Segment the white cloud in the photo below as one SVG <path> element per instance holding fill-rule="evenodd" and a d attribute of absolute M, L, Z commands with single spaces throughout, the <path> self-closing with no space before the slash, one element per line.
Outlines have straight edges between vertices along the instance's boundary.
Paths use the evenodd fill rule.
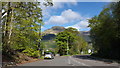
<path fill-rule="evenodd" d="M 81 21 L 78 23 L 72 26 L 77 27 L 81 29 L 82 28 L 87 28 L 87 27 L 89 24 L 87 20 L 82 20 L 84 21 Z"/>
<path fill-rule="evenodd" d="M 53 7 L 51 7 L 56 9 L 59 8 L 63 8 L 66 3 L 67 6 L 71 5 L 74 6 L 72 5 L 77 5 L 77 0 L 53 0 Z"/>
<path fill-rule="evenodd" d="M 64 24 L 68 22 L 64 17 L 60 16 L 53 16 L 49 19 L 48 23 L 53 24 L 51 23 L 56 24 Z"/>
<path fill-rule="evenodd" d="M 60 8 L 64 7 L 63 4 L 64 3 L 58 2 L 53 2 L 54 5 L 52 6 L 47 6 L 47 7 L 42 4 L 41 4 L 40 8 L 42 9 L 42 13 L 44 17 L 44 18 L 48 18 L 52 15 L 50 13 L 54 12 L 51 10 Z"/>
<path fill-rule="evenodd" d="M 41 3 L 41 8 L 44 10 L 45 9 L 49 10 L 62 8 L 66 5 L 68 6 L 72 6 L 77 5 L 77 1 L 73 2 L 67 1 L 69 2 L 53 2 L 53 6 L 45 6 L 42 4 Z"/>
<path fill-rule="evenodd" d="M 43 26 L 41 27 L 41 31 L 45 31 L 43 30 L 49 29 Z"/>
<path fill-rule="evenodd" d="M 41 28 L 44 28 L 44 26 L 41 26 Z"/>
<path fill-rule="evenodd" d="M 69 10 L 64 10 L 66 11 L 62 12 L 61 16 L 63 16 L 63 17 L 68 19 L 69 20 L 75 20 L 82 19 L 81 15 L 79 13 L 75 12 L 70 9 L 67 9 Z"/>
<path fill-rule="evenodd" d="M 43 9 L 42 12 L 43 17 L 45 18 L 49 18 L 51 16 L 49 12 L 45 9 Z"/>
<path fill-rule="evenodd" d="M 79 20 L 83 19 L 79 13 L 75 12 L 70 9 L 63 11 L 60 16 L 51 16 L 49 20 L 46 22 L 44 23 L 47 24 L 64 24 L 68 23 Z"/>
<path fill-rule="evenodd" d="M 60 2 L 53 2 L 53 7 L 52 5 L 51 9 L 56 9 L 64 7 L 64 3 Z"/>
<path fill-rule="evenodd" d="M 64 0 L 61 2 L 55 2 L 57 1 L 53 2 L 53 6 L 49 7 L 52 9 L 56 9 L 63 8 L 65 4 L 68 6 L 72 6 L 77 5 L 78 2 L 75 0 L 72 2 L 70 1 L 72 0 Z M 65 1 L 65 2 L 64 3 L 64 1 Z"/>
<path fill-rule="evenodd" d="M 83 20 L 81 21 L 76 24 L 71 26 L 67 26 L 66 28 L 71 27 L 78 29 L 78 30 L 90 28 L 86 26 L 90 25 L 89 24 L 87 20 Z"/>
<path fill-rule="evenodd" d="M 54 8 L 55 9 L 63 8 L 65 4 L 68 6 L 70 6 L 77 5 L 77 1 L 75 0 L 64 0 L 61 2 L 53 1 L 53 6 L 47 6 L 47 7 L 42 4 L 42 3 L 46 1 L 42 0 L 41 0 L 41 4 L 40 8 L 42 8 L 42 11 L 44 18 L 48 18 L 52 15 L 49 13 L 52 13 Z M 65 1 L 65 2 L 64 3 L 64 1 Z M 71 2 L 72 1 L 74 2 Z"/>

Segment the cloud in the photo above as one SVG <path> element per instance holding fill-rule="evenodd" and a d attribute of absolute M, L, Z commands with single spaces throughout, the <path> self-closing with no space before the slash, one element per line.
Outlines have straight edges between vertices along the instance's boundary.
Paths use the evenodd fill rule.
<path fill-rule="evenodd" d="M 59 2 L 53 2 L 53 6 L 49 7 L 49 8 L 53 9 L 57 9 L 62 8 L 66 5 L 69 6 L 73 6 L 77 5 L 78 2 L 75 0 L 73 1 L 75 2 L 71 2 L 71 0 L 67 0 L 64 2 L 65 1 Z"/>
<path fill-rule="evenodd" d="M 65 4 L 68 6 L 69 6 L 73 5 L 71 6 L 77 5 L 78 1 L 77 3 L 77 0 L 53 0 L 53 6 L 50 8 L 55 9 L 63 8 Z"/>
<path fill-rule="evenodd" d="M 67 10 L 64 10 L 66 11 L 62 12 L 61 16 L 62 16 L 67 19 L 70 20 L 77 20 L 82 19 L 81 15 L 79 13 L 75 12 L 70 9 Z"/>
<path fill-rule="evenodd" d="M 64 18 L 65 17 L 59 16 L 53 16 L 49 19 L 48 23 L 51 24 L 64 24 L 68 22 L 69 21 Z"/>
<path fill-rule="evenodd" d="M 47 6 L 47 7 L 42 4 L 41 4 L 40 8 L 42 9 L 42 13 L 44 17 L 45 18 L 49 18 L 50 17 L 52 12 L 54 12 L 51 10 L 58 9 L 64 7 L 63 3 L 59 2 L 53 2 L 54 5 L 52 6 Z"/>
<path fill-rule="evenodd" d="M 44 18 L 48 18 L 52 15 L 50 13 L 54 12 L 51 10 L 55 9 L 59 9 L 64 7 L 65 5 L 70 6 L 77 5 L 77 1 L 75 0 L 64 0 L 61 2 L 53 1 L 53 6 L 47 6 L 47 7 L 42 4 L 41 3 L 40 8 L 42 8 L 42 11 Z M 42 0 L 41 0 L 42 3 L 46 1 Z M 65 2 L 64 3 L 64 1 L 65 1 Z M 74 2 L 71 2 L 72 1 Z"/>
<path fill-rule="evenodd" d="M 42 14 L 44 18 L 49 18 L 51 16 L 49 12 L 44 8 L 42 11 Z"/>
<path fill-rule="evenodd" d="M 41 30 L 42 32 L 47 29 L 49 28 L 47 28 L 43 26 L 42 25 Z"/>
<path fill-rule="evenodd" d="M 41 28 L 44 28 L 44 26 L 41 26 Z"/>
<path fill-rule="evenodd" d="M 47 24 L 58 24 L 62 25 L 68 23 L 75 21 L 77 21 L 83 19 L 79 13 L 75 12 L 70 9 L 63 11 L 60 16 L 51 16 L 49 20 L 46 22 L 44 23 Z"/>
<path fill-rule="evenodd" d="M 66 3 L 58 2 L 53 2 L 53 7 L 52 5 L 51 9 L 56 9 L 64 7 L 64 4 Z"/>
<path fill-rule="evenodd" d="M 87 20 L 82 20 L 84 21 L 81 21 L 78 23 L 72 26 L 77 27 L 81 29 L 82 28 L 87 28 L 87 27 L 89 24 Z"/>
<path fill-rule="evenodd" d="M 83 20 L 81 21 L 76 24 L 71 26 L 67 26 L 66 28 L 71 27 L 75 28 L 79 30 L 85 29 L 89 29 L 89 27 L 87 27 L 89 24 L 87 20 Z"/>

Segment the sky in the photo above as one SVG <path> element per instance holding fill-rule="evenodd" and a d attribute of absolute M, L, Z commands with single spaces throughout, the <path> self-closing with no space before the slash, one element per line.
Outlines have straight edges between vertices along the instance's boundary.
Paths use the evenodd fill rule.
<path fill-rule="evenodd" d="M 66 28 L 71 27 L 78 29 L 80 31 L 89 31 L 90 29 L 91 28 L 87 27 L 89 25 L 88 20 L 89 19 L 99 14 L 106 5 L 110 3 L 108 2 L 55 2 L 53 4 L 55 5 L 51 6 L 47 6 L 49 7 L 42 6 L 43 19 L 44 25 L 42 27 L 42 31 L 43 31 L 50 28 L 54 26 L 62 26 Z"/>

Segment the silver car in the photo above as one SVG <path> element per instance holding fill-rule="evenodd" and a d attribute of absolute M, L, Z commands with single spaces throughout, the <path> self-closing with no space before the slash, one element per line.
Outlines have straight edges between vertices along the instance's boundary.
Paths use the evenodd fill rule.
<path fill-rule="evenodd" d="M 49 53 L 45 53 L 44 58 L 45 59 L 54 59 L 54 55 L 50 52 Z"/>

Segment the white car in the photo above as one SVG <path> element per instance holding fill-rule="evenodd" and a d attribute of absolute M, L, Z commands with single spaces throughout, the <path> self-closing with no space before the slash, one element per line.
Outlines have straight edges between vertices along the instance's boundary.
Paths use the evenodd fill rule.
<path fill-rule="evenodd" d="M 54 57 L 52 53 L 47 53 L 44 55 L 44 59 L 54 59 Z"/>

